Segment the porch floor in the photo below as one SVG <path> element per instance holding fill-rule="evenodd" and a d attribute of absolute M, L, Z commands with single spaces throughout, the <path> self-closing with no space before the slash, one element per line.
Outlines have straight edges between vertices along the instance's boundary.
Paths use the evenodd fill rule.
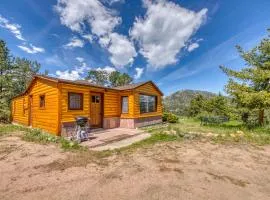
<path fill-rule="evenodd" d="M 131 144 L 142 140 L 148 137 L 150 137 L 150 134 L 138 129 L 117 128 L 113 128 L 115 129 L 104 129 L 94 130 L 91 135 L 89 140 L 81 143 L 81 145 L 89 148 L 92 150 L 102 151 L 103 150 L 110 150 L 127 146 L 131 145 Z"/>

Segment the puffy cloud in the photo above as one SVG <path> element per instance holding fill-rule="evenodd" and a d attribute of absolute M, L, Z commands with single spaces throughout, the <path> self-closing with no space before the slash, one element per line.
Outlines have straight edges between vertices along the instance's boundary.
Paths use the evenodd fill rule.
<path fill-rule="evenodd" d="M 140 48 L 140 52 L 148 61 L 151 67 L 158 69 L 177 62 L 177 55 L 183 47 L 185 47 L 186 43 L 190 38 L 198 29 L 202 24 L 206 17 L 207 9 L 205 8 L 197 12 L 192 11 L 184 8 L 174 3 L 163 0 L 152 2 L 154 1 L 146 0 L 143 2 L 147 9 L 146 15 L 142 18 L 137 18 L 133 25 L 132 29 L 130 31 L 130 35 L 134 40 L 138 42 Z"/>
<path fill-rule="evenodd" d="M 121 68 L 128 64 L 132 64 L 134 60 L 134 56 L 135 58 L 137 55 L 135 48 L 132 42 L 130 42 L 126 36 L 121 35 L 117 33 L 113 33 L 109 35 L 110 39 L 110 43 L 108 47 L 107 47 L 110 54 L 111 54 L 110 59 L 111 62 L 115 67 L 120 68 Z"/>
<path fill-rule="evenodd" d="M 70 43 L 68 43 L 63 47 L 67 48 L 71 48 L 82 47 L 84 46 L 84 41 L 76 37 L 72 37 L 69 42 Z"/>
<path fill-rule="evenodd" d="M 116 16 L 113 11 L 107 8 L 98 0 L 58 0 L 57 6 L 56 4 L 55 9 L 59 14 L 60 16 L 61 23 L 69 28 L 74 31 L 81 32 L 84 30 L 85 26 L 84 22 L 86 21 L 92 28 L 92 32 L 98 36 L 107 35 L 105 34 L 111 33 L 116 26 L 121 23 L 121 18 Z"/>
<path fill-rule="evenodd" d="M 105 71 L 109 73 L 114 72 L 112 71 L 116 71 L 116 69 L 112 67 L 108 66 L 106 66 L 102 68 L 100 67 L 95 69 L 97 70 L 100 71 Z"/>
<path fill-rule="evenodd" d="M 10 23 L 8 19 L 5 18 L 0 15 L 0 27 L 2 27 L 8 30 L 15 35 L 16 38 L 20 40 L 25 41 L 25 39 L 23 37 L 20 28 L 21 30 L 21 26 L 17 24 Z"/>
<path fill-rule="evenodd" d="M 91 43 L 92 43 L 94 38 L 93 39 L 93 35 L 89 34 L 86 34 L 82 35 L 83 38 L 87 40 Z"/>
<path fill-rule="evenodd" d="M 187 49 L 190 53 L 192 51 L 199 47 L 199 45 L 196 41 L 195 43 L 190 44 Z"/>
<path fill-rule="evenodd" d="M 79 0 L 75 1 L 71 0 L 59 0 L 55 8 L 58 13 L 59 13 L 61 22 L 64 25 L 68 27 L 73 31 L 79 32 L 83 38 L 89 40 L 87 41 L 93 42 L 93 36 L 97 38 L 99 43 L 103 48 L 107 49 L 110 54 L 110 60 L 113 65 L 117 67 L 121 68 L 126 65 L 133 64 L 134 58 L 137 54 L 133 43 L 125 36 L 114 32 L 114 28 L 121 23 L 121 18 L 116 15 L 116 12 L 107 8 L 98 0 Z M 89 25 L 92 34 L 85 34 L 84 32 Z M 108 3 L 118 2 L 119 0 L 107 2 Z M 73 43 L 69 44 L 70 47 Z"/>
<path fill-rule="evenodd" d="M 81 77 L 79 72 L 75 70 L 67 70 L 63 71 L 57 70 L 56 72 L 56 76 L 62 79 L 71 80 L 76 80 L 81 79 Z"/>
<path fill-rule="evenodd" d="M 135 68 L 136 74 L 134 75 L 134 79 L 138 79 L 141 78 L 142 75 L 144 71 L 144 68 L 137 68 L 139 67 Z"/>
<path fill-rule="evenodd" d="M 24 51 L 30 54 L 42 53 L 45 52 L 45 49 L 40 47 L 37 47 L 31 44 L 29 45 L 31 46 L 22 45 L 18 45 L 19 48 Z"/>

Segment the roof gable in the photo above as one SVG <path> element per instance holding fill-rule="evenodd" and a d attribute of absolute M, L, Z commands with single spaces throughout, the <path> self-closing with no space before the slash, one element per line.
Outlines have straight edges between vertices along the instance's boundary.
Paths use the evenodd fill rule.
<path fill-rule="evenodd" d="M 154 82 L 150 81 L 146 81 L 144 82 L 137 83 L 121 86 L 115 87 L 115 89 L 120 90 L 132 90 L 140 87 L 144 85 L 149 83 L 152 84 L 155 89 L 163 96 L 163 93 L 162 92 Z"/>

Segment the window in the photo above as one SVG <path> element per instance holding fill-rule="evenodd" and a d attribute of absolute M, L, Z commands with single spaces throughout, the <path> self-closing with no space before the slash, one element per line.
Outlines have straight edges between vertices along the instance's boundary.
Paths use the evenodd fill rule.
<path fill-rule="evenodd" d="M 83 94 L 81 93 L 73 93 L 69 92 L 68 95 L 68 109 L 71 110 L 83 110 Z"/>
<path fill-rule="evenodd" d="M 140 113 L 156 112 L 157 106 L 157 97 L 155 96 L 144 95 L 140 95 Z"/>
<path fill-rule="evenodd" d="M 100 96 L 92 96 L 92 103 L 100 103 Z"/>
<path fill-rule="evenodd" d="M 127 96 L 123 96 L 122 99 L 122 113 L 128 113 L 128 97 Z"/>
<path fill-rule="evenodd" d="M 45 108 L 45 95 L 41 95 L 39 96 L 40 102 L 39 107 L 41 108 Z"/>

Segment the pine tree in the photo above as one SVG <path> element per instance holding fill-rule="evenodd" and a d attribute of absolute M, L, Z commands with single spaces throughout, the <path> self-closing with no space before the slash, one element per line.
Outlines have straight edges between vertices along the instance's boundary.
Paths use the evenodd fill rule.
<path fill-rule="evenodd" d="M 13 93 L 15 94 L 19 94 L 23 92 L 26 89 L 30 82 L 33 78 L 39 71 L 40 69 L 40 65 L 39 63 L 35 61 L 31 61 L 24 58 L 16 58 L 13 64 L 13 70 L 12 74 L 13 82 Z"/>
<path fill-rule="evenodd" d="M 233 70 L 223 66 L 220 67 L 224 73 L 228 75 L 230 78 L 226 87 L 227 93 L 231 95 L 234 99 L 238 106 L 250 109 L 258 109 L 259 111 L 258 117 L 260 125 L 264 125 L 264 110 L 270 106 L 270 28 L 268 37 L 262 40 L 259 45 L 255 47 L 249 51 L 244 51 L 240 46 L 236 46 L 241 56 L 244 60 L 247 65 L 239 71 Z"/>
<path fill-rule="evenodd" d="M 0 40 L 0 121 L 5 121 L 8 119 L 9 115 L 9 99 L 11 98 L 12 94 L 11 89 L 12 91 L 12 87 L 11 80 L 12 80 L 11 73 L 12 71 L 11 58 L 10 54 L 5 42 L 2 40 Z"/>

